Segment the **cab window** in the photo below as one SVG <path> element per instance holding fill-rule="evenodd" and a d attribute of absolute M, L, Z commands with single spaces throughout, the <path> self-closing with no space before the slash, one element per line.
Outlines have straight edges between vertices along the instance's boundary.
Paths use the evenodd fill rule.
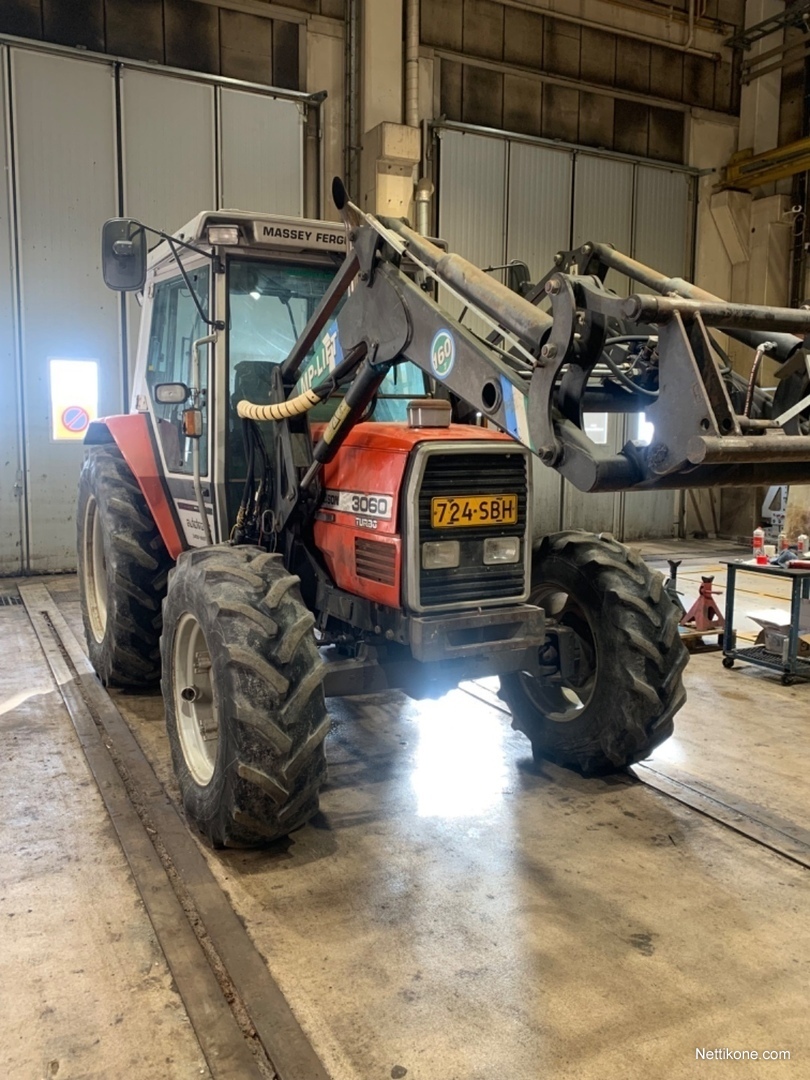
<path fill-rule="evenodd" d="M 208 329 L 200 315 L 191 293 L 182 275 L 155 283 L 147 365 L 147 380 L 160 439 L 169 471 L 191 475 L 192 471 L 192 440 L 185 438 L 182 431 L 182 413 L 188 404 L 161 404 L 154 399 L 155 386 L 163 383 L 178 382 L 191 386 L 192 349 L 194 341 L 207 335 Z M 187 272 L 190 282 L 200 300 L 204 312 L 208 312 L 210 269 L 207 264 Z M 199 440 L 201 475 L 208 475 L 208 428 L 207 409 L 203 408 L 203 437 Z M 205 395 L 208 385 L 208 346 L 200 349 L 200 389 Z"/>
<path fill-rule="evenodd" d="M 230 259 L 228 266 L 228 378 L 230 399 L 227 474 L 232 486 L 245 479 L 246 465 L 242 428 L 236 409 L 240 399 L 262 404 L 269 402 L 273 368 L 284 361 L 334 277 L 335 267 L 324 266 L 289 265 L 245 259 Z M 257 423 L 266 445 L 271 450 L 274 424 L 270 421 Z M 232 500 L 237 498 L 235 489 L 228 494 Z"/>
<path fill-rule="evenodd" d="M 230 264 L 229 302 L 230 320 L 229 350 L 230 386 L 233 408 L 242 397 L 260 404 L 269 401 L 272 367 L 285 359 L 332 281 L 335 268 L 264 263 L 246 260 L 233 260 Z M 374 420 L 405 420 L 407 400 L 425 395 L 425 383 L 421 370 L 406 362 L 393 368 L 381 386 L 373 414 Z M 337 337 L 327 326 L 309 357 L 302 366 L 297 388 L 301 390 L 320 380 L 336 360 Z M 330 419 L 337 402 L 332 399 L 310 411 L 310 419 L 314 421 Z"/>

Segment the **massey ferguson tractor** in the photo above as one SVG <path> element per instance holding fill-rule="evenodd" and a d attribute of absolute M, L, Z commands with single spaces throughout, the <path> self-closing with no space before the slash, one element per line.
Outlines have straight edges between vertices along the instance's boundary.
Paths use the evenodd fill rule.
<path fill-rule="evenodd" d="M 104 684 L 137 690 L 161 683 L 173 760 L 187 816 L 215 846 L 251 846 L 286 835 L 313 815 L 325 777 L 326 697 L 398 687 L 415 696 L 440 692 L 466 679 L 497 675 L 515 727 L 527 735 L 534 754 L 590 774 L 625 767 L 668 737 L 685 696 L 677 611 L 657 574 L 610 536 L 571 531 L 547 535 L 532 548 L 531 455 L 587 492 L 808 481 L 810 445 L 804 334 L 810 330 L 810 312 L 729 304 L 594 243 L 564 254 L 539 286 L 515 291 L 396 220 L 381 220 L 358 211 L 337 181 L 333 192 L 346 226 L 228 211 L 202 213 L 147 254 L 146 225 L 118 218 L 103 227 L 103 267 L 108 286 L 141 294 L 142 319 L 131 412 L 92 423 L 79 491 L 78 548 L 82 607 L 90 658 Z M 779 405 L 730 374 L 713 327 L 782 362 L 791 394 Z M 584 412 L 644 410 L 656 427 L 651 446 L 628 443 L 618 454 L 588 439 Z M 611 267 L 645 289 L 621 299 L 603 285 Z M 459 318 L 445 310 L 448 297 L 464 306 Z"/>

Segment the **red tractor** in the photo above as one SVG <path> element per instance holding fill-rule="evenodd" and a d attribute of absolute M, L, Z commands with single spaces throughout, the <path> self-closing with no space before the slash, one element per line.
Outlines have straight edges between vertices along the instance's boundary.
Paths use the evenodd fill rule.
<path fill-rule="evenodd" d="M 525 299 L 406 227 L 360 214 L 338 186 L 335 194 L 348 226 L 227 211 L 203 213 L 146 254 L 146 226 L 125 218 L 106 223 L 103 238 L 104 279 L 114 288 L 139 291 L 143 309 L 131 412 L 92 423 L 80 484 L 78 538 L 81 599 L 90 658 L 105 685 L 136 689 L 161 683 L 173 760 L 187 815 L 216 846 L 259 844 L 287 834 L 314 814 L 326 772 L 324 741 L 330 726 L 324 697 L 398 687 L 414 695 L 437 693 L 469 678 L 497 675 L 515 727 L 528 735 L 534 754 L 591 774 L 624 767 L 667 738 L 684 697 L 678 616 L 659 575 L 613 538 L 570 531 L 546 536 L 533 548 L 531 453 L 586 490 L 639 489 L 719 482 L 781 482 L 794 476 L 806 436 L 743 427 L 706 341 L 713 303 L 647 296 L 635 315 L 603 287 L 601 274 L 568 274 L 572 252 L 535 296 Z M 588 441 L 581 418 L 590 396 L 631 395 L 641 379 L 660 388 L 655 444 L 646 451 L 631 444 L 612 457 Z M 616 377 L 606 342 L 617 317 L 638 322 L 640 341 L 658 326 L 658 351 L 641 364 L 624 354 Z M 436 301 L 438 285 L 457 297 L 491 330 L 485 337 L 449 315 Z M 790 311 L 769 322 L 769 337 L 799 340 L 772 330 L 807 324 L 808 314 Z M 680 365 L 687 405 L 672 415 L 671 381 Z M 451 422 L 464 408 L 477 424 Z M 552 316 L 536 304 L 550 297 Z"/>

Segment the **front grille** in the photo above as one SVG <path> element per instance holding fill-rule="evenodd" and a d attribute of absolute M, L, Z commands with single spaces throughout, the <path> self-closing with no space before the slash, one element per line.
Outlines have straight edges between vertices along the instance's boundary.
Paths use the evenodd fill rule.
<path fill-rule="evenodd" d="M 466 605 L 479 602 L 520 598 L 525 592 L 525 551 L 527 520 L 527 475 L 526 456 L 520 453 L 465 452 L 450 454 L 437 453 L 428 456 L 419 494 L 419 552 L 423 542 L 434 540 L 458 540 L 460 544 L 460 565 L 453 569 L 426 570 L 419 565 L 420 602 L 423 607 L 445 607 Z M 431 524 L 431 499 L 436 496 L 496 495 L 518 493 L 518 521 L 512 526 L 470 526 L 446 529 L 432 529 Z M 515 564 L 486 566 L 482 562 L 484 538 L 518 535 L 522 541 L 519 561 Z"/>
<path fill-rule="evenodd" d="M 396 582 L 396 549 L 394 545 L 380 541 L 355 537 L 355 558 L 356 574 L 360 577 L 386 585 L 393 586 Z"/>

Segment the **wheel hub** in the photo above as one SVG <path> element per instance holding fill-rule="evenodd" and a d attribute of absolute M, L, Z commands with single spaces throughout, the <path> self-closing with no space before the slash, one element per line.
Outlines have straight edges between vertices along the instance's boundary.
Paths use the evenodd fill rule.
<path fill-rule="evenodd" d="M 560 586 L 552 583 L 544 583 L 531 595 L 530 602 L 544 608 L 552 633 L 555 626 L 566 629 L 572 637 L 570 662 L 565 665 L 565 673 L 548 676 L 537 676 L 524 672 L 519 675 L 524 691 L 540 712 L 555 722 L 564 723 L 574 720 L 589 703 L 595 687 L 597 668 L 594 634 L 584 609 L 574 596 Z"/>
<path fill-rule="evenodd" d="M 211 659 L 202 629 L 195 616 L 186 611 L 178 622 L 175 634 L 172 679 L 179 739 L 185 762 L 195 782 L 203 788 L 210 782 L 214 772 L 219 742 L 219 721 L 211 674 Z"/>
<path fill-rule="evenodd" d="M 107 625 L 108 603 L 107 567 L 104 549 L 102 520 L 95 497 L 91 495 L 88 499 L 85 516 L 83 563 L 85 596 L 91 632 L 99 645 L 103 641 Z"/>

